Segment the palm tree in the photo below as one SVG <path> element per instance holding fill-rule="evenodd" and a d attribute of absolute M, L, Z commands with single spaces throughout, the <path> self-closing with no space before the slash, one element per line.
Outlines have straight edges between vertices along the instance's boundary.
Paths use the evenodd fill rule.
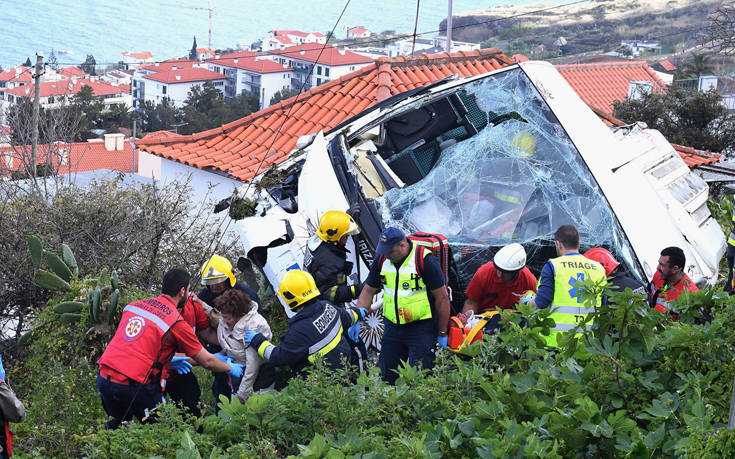
<path fill-rule="evenodd" d="M 694 77 L 698 78 L 705 74 L 713 73 L 713 65 L 709 61 L 710 55 L 705 53 L 692 53 L 692 60 L 682 65 L 682 71 L 690 77 L 694 78 Z"/>

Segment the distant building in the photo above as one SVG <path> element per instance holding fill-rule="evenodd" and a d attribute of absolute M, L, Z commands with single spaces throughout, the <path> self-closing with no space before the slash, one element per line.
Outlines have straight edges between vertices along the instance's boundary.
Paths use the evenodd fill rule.
<path fill-rule="evenodd" d="M 30 67 L 20 66 L 5 68 L 0 74 L 0 91 L 7 89 L 11 89 L 18 86 L 29 84 L 33 81 L 32 74 L 33 71 Z"/>
<path fill-rule="evenodd" d="M 100 76 L 101 79 L 108 82 L 113 83 L 131 85 L 132 87 L 132 79 L 135 72 L 134 70 L 114 70 L 106 73 Z"/>
<path fill-rule="evenodd" d="M 271 52 L 272 59 L 282 65 L 289 67 L 294 70 L 290 88 L 297 93 L 302 87 L 306 90 L 345 75 L 373 63 L 373 59 L 344 49 L 321 45 L 316 43 L 307 43 L 307 44 L 289 47 L 282 50 Z"/>
<path fill-rule="evenodd" d="M 413 55 L 437 53 L 446 51 L 446 36 L 437 36 L 431 38 L 417 37 L 415 41 L 411 38 L 393 41 L 385 46 L 390 57 L 405 56 L 411 56 L 413 50 Z M 452 52 L 467 51 L 472 51 L 480 49 L 480 44 L 474 43 L 456 41 L 452 40 Z"/>
<path fill-rule="evenodd" d="M 304 32 L 296 30 L 273 30 L 269 32 L 269 36 L 262 40 L 261 47 L 263 51 L 278 50 L 282 50 L 290 46 L 312 43 L 325 44 L 327 39 L 325 35 L 319 32 Z"/>
<path fill-rule="evenodd" d="M 142 65 L 136 68 L 133 77 L 133 86 L 132 90 L 134 107 L 140 107 L 144 101 L 159 104 L 164 97 L 169 97 L 176 107 L 182 107 L 192 87 L 210 80 L 224 95 L 224 86 L 225 76 L 208 69 L 206 63 L 184 59 L 174 59 L 159 63 Z"/>
<path fill-rule="evenodd" d="M 150 51 L 146 51 L 138 53 L 123 51 L 122 54 L 122 62 L 125 68 L 125 69 L 134 68 L 142 64 L 146 64 L 153 63 L 154 61 L 152 53 Z"/>
<path fill-rule="evenodd" d="M 205 48 L 196 48 L 197 61 L 198 60 L 205 60 L 216 56 L 216 54 L 215 50 L 213 50 Z"/>
<path fill-rule="evenodd" d="M 40 83 L 40 105 L 45 108 L 57 108 L 81 91 L 84 86 L 91 86 L 95 98 L 102 100 L 106 108 L 116 105 L 132 106 L 132 96 L 130 92 L 130 86 L 111 83 L 102 80 L 97 77 L 79 78 L 73 77 L 67 80 L 44 82 Z M 26 85 L 5 90 L 1 101 L 5 107 L 19 103 L 24 99 L 32 99 L 35 93 L 33 85 Z"/>
<path fill-rule="evenodd" d="M 367 38 L 375 34 L 363 26 L 355 26 L 346 28 L 346 39 L 354 39 Z"/>
<path fill-rule="evenodd" d="M 653 51 L 658 51 L 661 49 L 661 45 L 659 41 L 651 40 L 622 40 L 621 43 L 621 47 L 628 49 L 633 56 L 639 56 L 642 52 Z"/>
<path fill-rule="evenodd" d="M 283 89 L 290 89 L 294 70 L 287 65 L 272 61 L 269 56 L 264 56 L 248 51 L 234 53 L 227 54 L 206 60 L 208 69 L 226 76 L 224 88 L 224 94 L 226 98 L 230 99 L 239 94 L 246 93 L 253 93 L 259 97 L 261 109 L 267 107 L 274 94 Z"/>

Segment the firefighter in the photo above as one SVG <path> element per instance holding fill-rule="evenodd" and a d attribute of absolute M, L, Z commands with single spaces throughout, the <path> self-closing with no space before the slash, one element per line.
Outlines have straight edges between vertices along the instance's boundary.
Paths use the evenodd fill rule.
<path fill-rule="evenodd" d="M 309 238 L 304 262 L 305 270 L 309 272 L 313 277 L 320 294 L 320 299 L 328 301 L 337 307 L 345 307 L 348 302 L 358 299 L 362 285 L 357 278 L 350 286 L 348 282 L 353 269 L 353 263 L 347 260 L 348 251 L 346 245 L 348 237 L 358 232 L 358 227 L 350 215 L 341 211 L 334 210 L 326 212 L 321 218 L 315 237 Z M 359 336 L 360 326 L 359 322 L 348 329 L 347 338 L 353 352 L 352 361 L 362 371 L 363 367 L 362 363 L 366 356 L 366 349 Z"/>
<path fill-rule="evenodd" d="M 593 260 L 586 258 L 579 253 L 580 241 L 578 230 L 572 225 L 561 225 L 555 233 L 555 244 L 558 257 L 549 260 L 542 269 L 536 297 L 529 303 L 539 308 L 552 308 L 552 313 L 550 317 L 554 319 L 556 323 L 547 339 L 547 344 L 552 347 L 556 347 L 558 334 L 565 331 L 576 329 L 579 323 L 586 318 L 587 314 L 594 312 L 594 308 L 585 307 L 580 296 L 580 289 L 575 286 L 576 282 L 583 280 L 591 280 L 597 282 L 606 280 L 605 270 L 601 264 Z M 596 301 L 595 307 L 601 305 L 601 296 Z"/>
<path fill-rule="evenodd" d="M 248 286 L 237 281 L 233 272 L 232 263 L 226 258 L 219 255 L 214 255 L 201 267 L 201 283 L 204 287 L 198 294 L 198 298 L 205 303 L 205 308 L 209 314 L 209 307 L 206 305 L 214 305 L 216 298 L 230 288 L 235 288 L 242 291 L 247 294 L 249 298 L 258 304 L 258 313 L 263 314 L 261 302 L 256 292 Z"/>
<path fill-rule="evenodd" d="M 425 370 L 433 368 L 435 356 L 434 349 L 437 344 L 442 348 L 446 348 L 448 339 L 447 331 L 450 312 L 450 303 L 443 273 L 438 259 L 429 251 L 419 251 L 417 244 L 412 243 L 401 230 L 395 227 L 388 227 L 381 232 L 375 258 L 358 301 L 358 308 L 366 308 L 370 306 L 373 296 L 383 288 L 383 315 L 384 331 L 381 344 L 380 365 L 382 378 L 390 384 L 394 384 L 397 377 L 396 370 L 403 360 L 414 366 L 421 364 Z M 416 253 L 424 255 L 420 260 Z"/>
<path fill-rule="evenodd" d="M 202 347 L 192 329 L 182 317 L 181 312 L 189 296 L 190 274 L 185 269 L 173 268 L 164 273 L 160 297 L 137 301 L 126 306 L 116 332 L 99 360 L 99 374 L 97 380 L 97 388 L 101 396 L 103 407 L 109 416 L 106 428 L 115 429 L 124 421 L 132 420 L 133 415 L 142 422 L 153 421 L 152 410 L 163 401 L 162 387 L 166 384 L 161 379 L 162 370 L 167 363 L 175 370 L 185 372 L 191 369 L 189 357 L 204 367 L 217 372 L 226 372 L 239 378 L 244 370 L 241 365 L 223 362 Z M 176 351 L 183 353 L 186 357 L 172 357 Z"/>
<path fill-rule="evenodd" d="M 319 299 L 320 293 L 311 274 L 300 270 L 290 270 L 284 276 L 279 287 L 278 294 L 290 309 L 297 313 L 289 321 L 289 328 L 281 338 L 280 345 L 275 346 L 260 333 L 252 330 L 246 331 L 243 340 L 245 344 L 254 347 L 260 356 L 277 366 L 289 366 L 294 375 L 304 375 L 304 369 L 312 363 L 317 356 L 322 356 L 330 367 L 339 369 L 350 356 L 350 348 L 345 336 L 345 330 L 353 325 L 367 314 L 367 309 L 349 308 L 339 308 L 326 301 Z"/>
<path fill-rule="evenodd" d="M 587 250 L 584 254 L 585 257 L 598 262 L 603 265 L 611 290 L 620 291 L 630 288 L 634 294 L 646 294 L 646 289 L 645 285 L 630 275 L 618 261 L 614 257 L 609 251 L 601 247 L 597 247 Z M 607 302 L 607 298 L 603 298 L 603 302 Z"/>
<path fill-rule="evenodd" d="M 667 247 L 661 251 L 657 269 L 652 280 L 649 284 L 650 306 L 659 312 L 664 313 L 671 309 L 670 303 L 681 295 L 684 291 L 693 292 L 698 291 L 698 288 L 684 271 L 686 260 L 685 255 L 682 249 L 678 247 Z M 672 310 L 675 320 L 677 319 L 677 312 Z"/>

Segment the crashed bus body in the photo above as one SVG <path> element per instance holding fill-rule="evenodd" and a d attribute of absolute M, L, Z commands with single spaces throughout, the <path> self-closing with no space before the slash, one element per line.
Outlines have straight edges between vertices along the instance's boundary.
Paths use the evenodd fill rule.
<path fill-rule="evenodd" d="M 639 279 L 647 282 L 653 277 L 661 249 L 668 246 L 681 246 L 687 257 L 686 273 L 700 286 L 716 282 L 718 265 L 725 249 L 725 236 L 707 208 L 708 186 L 694 174 L 658 131 L 636 128 L 615 132 L 606 126 L 578 96 L 552 65 L 542 62 L 526 62 L 479 76 L 458 80 L 446 80 L 384 100 L 326 133 L 317 133 L 303 152 L 282 165 L 294 174 L 280 185 L 259 193 L 257 215 L 237 222 L 248 259 L 259 267 L 275 289 L 287 269 L 302 268 L 306 246 L 324 212 L 335 209 L 350 212 L 361 228 L 360 234 L 348 241 L 355 279 L 365 280 L 380 231 L 387 226 L 397 226 L 408 232 L 444 233 L 454 253 L 449 282 L 453 308 L 461 308 L 465 289 L 474 272 L 505 244 L 519 241 L 528 252 L 528 265 L 537 276 L 546 260 L 555 255 L 553 233 L 561 224 L 573 224 L 581 231 L 582 251 L 595 246 L 606 247 Z"/>

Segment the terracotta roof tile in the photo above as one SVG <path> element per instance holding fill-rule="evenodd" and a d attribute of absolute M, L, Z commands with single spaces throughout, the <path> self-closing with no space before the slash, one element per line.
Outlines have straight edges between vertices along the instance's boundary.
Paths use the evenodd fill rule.
<path fill-rule="evenodd" d="M 623 101 L 628 95 L 630 81 L 644 81 L 651 82 L 655 91 L 662 93 L 665 89 L 665 84 L 644 61 L 623 61 L 621 62 L 606 62 L 586 64 L 556 65 L 556 68 L 575 91 L 588 105 L 606 112 L 612 113 L 614 101 L 618 100 Z"/>
<path fill-rule="evenodd" d="M 495 48 L 460 53 L 427 55 L 415 57 L 381 58 L 372 64 L 241 119 L 220 127 L 192 135 L 173 138 L 146 138 L 138 142 L 141 150 L 200 168 L 216 167 L 238 180 L 245 182 L 266 171 L 269 166 L 284 161 L 295 147 L 298 137 L 324 129 L 329 129 L 391 95 L 431 83 L 456 73 L 467 76 L 485 73 L 489 70 L 513 64 L 512 60 Z"/>

